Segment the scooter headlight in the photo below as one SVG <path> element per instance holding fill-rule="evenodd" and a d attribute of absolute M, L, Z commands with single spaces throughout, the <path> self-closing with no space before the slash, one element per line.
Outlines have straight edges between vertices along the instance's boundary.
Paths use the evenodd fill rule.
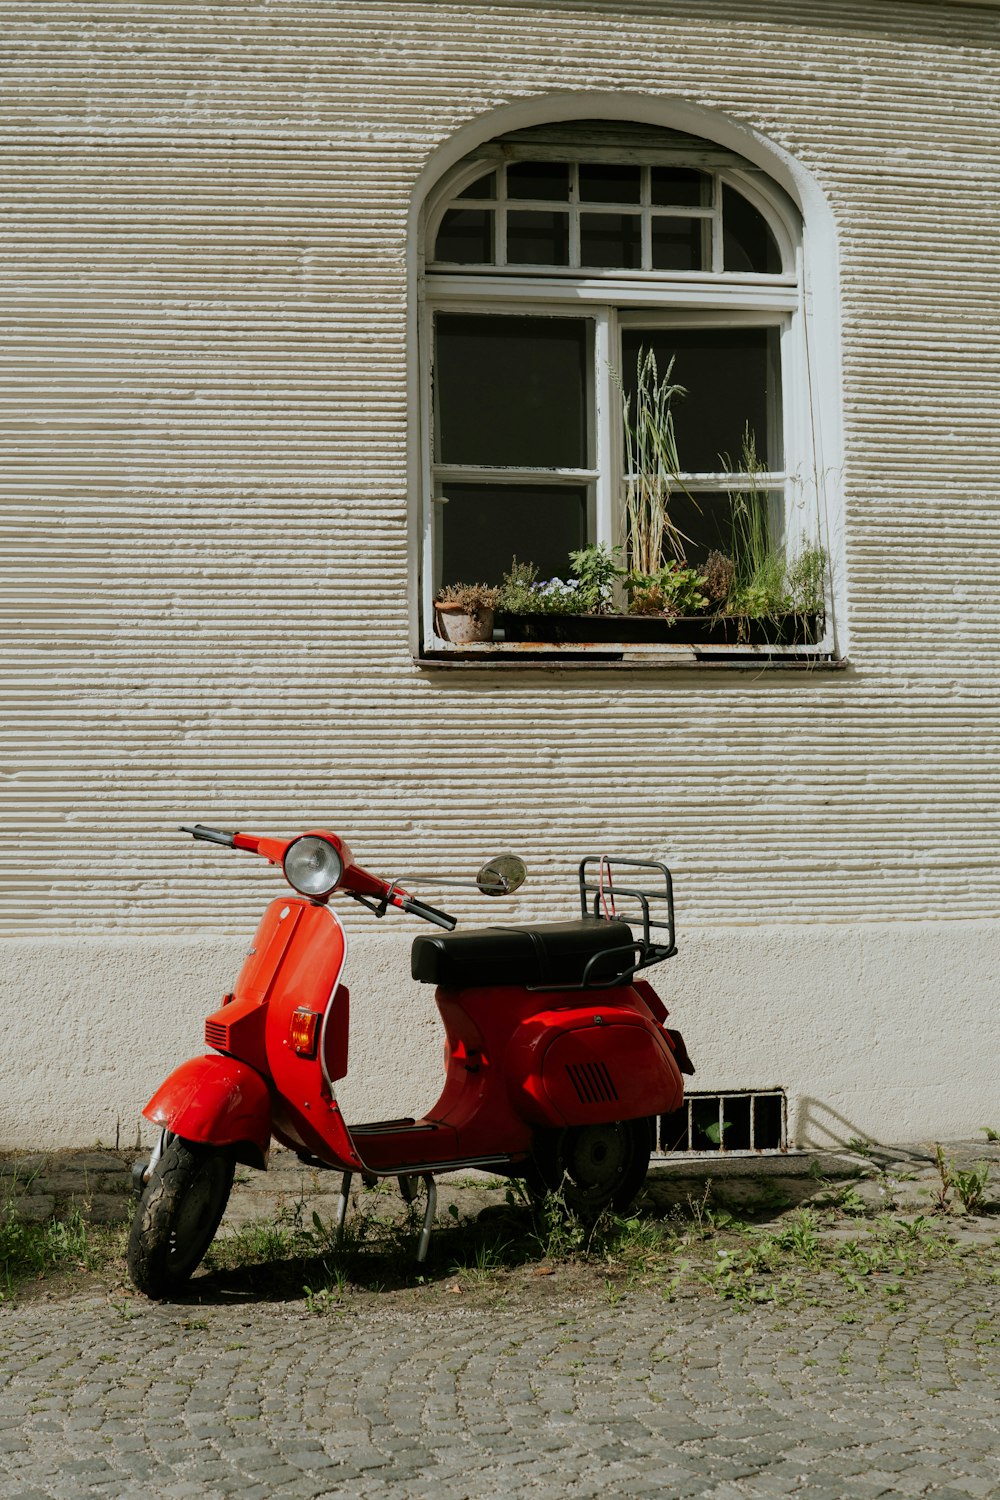
<path fill-rule="evenodd" d="M 332 893 L 342 878 L 344 867 L 340 852 L 327 840 L 318 836 L 306 835 L 294 841 L 285 852 L 283 866 L 285 877 L 293 887 L 303 895 L 314 897 L 323 897 Z"/>

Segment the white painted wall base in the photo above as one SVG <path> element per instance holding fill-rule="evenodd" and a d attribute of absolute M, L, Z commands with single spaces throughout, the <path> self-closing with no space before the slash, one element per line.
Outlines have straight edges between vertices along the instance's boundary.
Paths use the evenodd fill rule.
<path fill-rule="evenodd" d="M 952 922 L 702 929 L 683 937 L 680 955 L 650 975 L 682 1030 L 699 1071 L 692 1085 L 703 1089 L 787 1087 L 791 1135 L 798 1146 L 824 1146 L 856 1136 L 891 1142 L 972 1136 L 984 1125 L 1000 1127 L 995 989 L 1000 957 L 1000 922 Z M 0 1085 L 0 1150 L 136 1143 L 143 1104 L 164 1076 L 183 1059 L 202 1052 L 202 1020 L 232 984 L 247 943 L 237 938 L 10 938 L 2 943 L 5 1029 Z M 351 1072 L 338 1091 L 349 1118 L 377 1118 L 429 1109 L 441 1078 L 443 1037 L 430 989 L 409 980 L 409 936 L 381 932 L 352 938 L 347 978 L 352 996 Z"/>

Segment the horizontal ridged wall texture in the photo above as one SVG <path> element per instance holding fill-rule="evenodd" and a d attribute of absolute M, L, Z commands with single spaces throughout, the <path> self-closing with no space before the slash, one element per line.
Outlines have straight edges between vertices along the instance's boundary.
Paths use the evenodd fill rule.
<path fill-rule="evenodd" d="M 507 4 L 324 0 L 0 5 L 6 63 L 0 138 L 0 428 L 6 651 L 2 827 L 11 858 L 1 913 L 7 932 L 244 930 L 273 888 L 258 867 L 174 834 L 181 820 L 287 834 L 318 824 L 345 833 L 362 863 L 382 872 L 468 869 L 497 847 L 521 849 L 535 873 L 519 915 L 565 913 L 578 856 L 607 848 L 670 860 L 683 924 L 994 916 L 999 895 L 997 653 L 1000 619 L 1000 128 L 997 13 L 985 8 L 923 3 L 733 3 Z M 434 150 L 470 118 L 531 95 L 596 89 L 683 97 L 757 128 L 800 160 L 826 192 L 840 233 L 845 445 L 843 499 L 850 670 L 840 673 L 425 672 L 413 664 L 408 627 L 407 221 L 416 179 Z"/>

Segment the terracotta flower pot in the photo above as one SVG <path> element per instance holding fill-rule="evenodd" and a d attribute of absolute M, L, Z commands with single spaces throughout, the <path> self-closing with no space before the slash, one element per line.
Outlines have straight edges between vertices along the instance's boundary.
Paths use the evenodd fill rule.
<path fill-rule="evenodd" d="M 434 603 L 437 633 L 454 644 L 467 644 L 475 642 L 492 641 L 494 614 L 493 609 L 481 609 L 475 614 L 469 614 L 456 605 Z"/>

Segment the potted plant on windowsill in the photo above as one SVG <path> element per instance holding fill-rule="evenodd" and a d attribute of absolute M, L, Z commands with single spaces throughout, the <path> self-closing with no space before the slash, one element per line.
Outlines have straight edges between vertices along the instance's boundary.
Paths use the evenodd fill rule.
<path fill-rule="evenodd" d="M 596 544 L 570 554 L 572 572 L 577 576 L 567 581 L 557 578 L 539 583 L 534 565 L 514 563 L 499 592 L 497 623 L 507 641 L 552 643 L 607 644 L 678 641 L 693 624 L 700 635 L 711 622 L 709 615 L 694 618 L 708 607 L 709 599 L 701 591 L 705 579 L 694 569 L 671 562 L 654 574 L 629 574 L 618 564 L 619 549 Z M 613 609 L 613 588 L 622 581 L 629 595 L 628 612 Z"/>
<path fill-rule="evenodd" d="M 507 641 L 557 643 L 603 642 L 621 639 L 621 616 L 612 613 L 613 590 L 622 573 L 618 560 L 620 549 L 595 544 L 569 554 L 571 577 L 539 581 L 537 567 L 531 563 L 521 563 L 515 558 L 498 592 L 496 623 Z"/>
<path fill-rule="evenodd" d="M 495 609 L 499 590 L 479 583 L 474 584 L 456 583 L 443 587 L 434 602 L 435 624 L 438 634 L 443 638 L 455 644 L 466 644 L 492 641 Z"/>
<path fill-rule="evenodd" d="M 788 563 L 782 550 L 772 551 L 766 564 L 745 572 L 740 583 L 735 562 L 716 550 L 699 570 L 672 560 L 651 573 L 627 572 L 618 565 L 619 550 L 596 545 L 571 554 L 572 579 L 539 581 L 533 564 L 514 562 L 498 593 L 496 624 L 504 639 L 519 644 L 669 644 L 711 647 L 813 645 L 822 638 L 825 553 L 816 546 L 806 546 Z M 621 582 L 628 596 L 628 613 L 614 610 L 611 595 L 614 582 Z"/>

